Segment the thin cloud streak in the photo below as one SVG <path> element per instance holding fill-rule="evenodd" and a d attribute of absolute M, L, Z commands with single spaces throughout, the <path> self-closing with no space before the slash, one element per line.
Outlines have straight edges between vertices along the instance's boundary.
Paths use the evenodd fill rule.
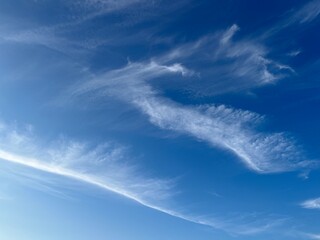
<path fill-rule="evenodd" d="M 16 155 L 12 153 L 0 150 L 0 158 L 3 160 L 22 165 L 35 169 L 42 171 L 67 177 L 87 183 L 97 186 L 104 189 L 118 194 L 135 201 L 143 205 L 150 207 L 150 205 L 144 202 L 145 201 L 137 197 L 124 190 L 101 181 L 101 180 L 95 178 L 95 177 L 84 174 L 68 169 L 61 167 L 56 165 L 46 164 L 39 160 L 22 156 Z"/>

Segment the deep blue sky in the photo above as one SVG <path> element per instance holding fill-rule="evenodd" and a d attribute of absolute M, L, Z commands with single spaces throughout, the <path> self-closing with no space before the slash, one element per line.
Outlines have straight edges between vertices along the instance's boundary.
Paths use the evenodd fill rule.
<path fill-rule="evenodd" d="M 75 239 L 160 240 L 305 239 L 320 239 L 320 147 L 320 77 L 320 1 L 285 0 L 279 1 L 235 0 L 218 1 L 168 0 L 32 0 L 1 0 L 0 8 L 0 240 L 66 240 Z"/>

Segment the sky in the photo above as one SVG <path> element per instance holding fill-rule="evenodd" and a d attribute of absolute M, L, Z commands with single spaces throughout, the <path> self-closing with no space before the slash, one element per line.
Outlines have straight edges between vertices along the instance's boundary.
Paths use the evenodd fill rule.
<path fill-rule="evenodd" d="M 0 239 L 11 240 L 83 240 L 87 239 L 146 240 L 233 240 L 320 239 L 320 77 L 320 0 L 306 0 L 259 1 L 253 0 L 175 0 L 0 0 Z"/>

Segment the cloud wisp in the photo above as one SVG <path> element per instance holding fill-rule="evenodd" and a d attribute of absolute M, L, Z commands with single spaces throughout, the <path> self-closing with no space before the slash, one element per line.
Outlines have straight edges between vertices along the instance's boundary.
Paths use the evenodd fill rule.
<path fill-rule="evenodd" d="M 308 209 L 316 209 L 320 210 L 320 198 L 317 198 L 313 199 L 307 200 L 302 203 L 301 202 L 301 207 Z"/>
<path fill-rule="evenodd" d="M 255 171 L 261 173 L 279 172 L 296 170 L 300 168 L 308 167 L 309 163 L 303 159 L 298 149 L 290 139 L 283 133 L 264 134 L 255 131 L 253 126 L 263 119 L 257 114 L 247 111 L 233 109 L 224 105 L 202 106 L 198 107 L 190 106 L 184 106 L 162 96 L 152 87 L 150 81 L 153 79 L 167 76 L 179 73 L 191 72 L 180 64 L 170 65 L 169 66 L 157 64 L 155 61 L 149 63 L 130 63 L 123 68 L 107 72 L 92 80 L 73 87 L 71 95 L 77 96 L 94 93 L 98 96 L 105 97 L 113 97 L 130 104 L 135 107 L 148 117 L 151 123 L 163 129 L 172 130 L 181 133 L 186 134 L 208 143 L 212 146 L 228 150 L 236 155 L 246 166 Z"/>

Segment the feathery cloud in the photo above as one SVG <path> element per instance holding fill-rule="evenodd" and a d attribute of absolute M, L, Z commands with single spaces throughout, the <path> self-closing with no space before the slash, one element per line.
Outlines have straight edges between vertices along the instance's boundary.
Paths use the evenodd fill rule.
<path fill-rule="evenodd" d="M 148 205 L 148 202 L 156 202 L 170 197 L 171 191 L 172 181 L 168 181 L 142 177 L 138 170 L 133 165 L 128 162 L 125 149 L 112 143 L 106 143 L 93 147 L 88 144 L 70 140 L 64 139 L 63 138 L 51 143 L 45 143 L 50 147 L 42 147 L 43 143 L 41 144 L 29 130 L 19 132 L 14 127 L 9 127 L 0 129 L 1 138 L 0 149 L 0 158 L 4 160 L 19 164 L 46 172 L 68 177 L 95 185 L 119 194 L 136 201 L 144 205 Z"/>
<path fill-rule="evenodd" d="M 174 102 L 169 99 L 160 96 L 158 92 L 151 86 L 150 80 L 172 74 L 183 73 L 187 71 L 184 66 L 182 69 L 158 64 L 154 62 L 148 63 L 130 63 L 123 68 L 111 71 L 101 75 L 94 79 L 73 87 L 71 94 L 75 96 L 83 95 L 93 92 L 98 96 L 103 97 L 113 97 L 130 104 L 135 107 L 148 117 L 151 123 L 163 129 L 171 130 L 192 136 L 198 139 L 206 142 L 213 146 L 228 150 L 233 153 L 252 170 L 262 173 L 289 171 L 301 168 L 308 167 L 309 162 L 305 161 L 297 148 L 292 141 L 283 133 L 266 134 L 256 132 L 253 127 L 261 120 L 261 116 L 252 112 L 232 109 L 223 105 L 204 106 L 202 107 L 184 106 Z"/>
<path fill-rule="evenodd" d="M 23 166 L 28 168 L 63 177 L 65 177 L 97 187 L 117 194 L 121 196 L 134 201 L 144 206 L 169 215 L 178 218 L 194 223 L 222 230 L 230 234 L 247 235 L 252 235 L 267 231 L 280 226 L 284 223 L 285 219 L 279 217 L 262 215 L 258 218 L 249 214 L 241 214 L 241 217 L 233 216 L 233 218 L 200 216 L 193 214 L 187 214 L 182 211 L 181 204 L 179 204 L 179 211 L 176 211 L 177 207 L 173 200 L 173 181 L 150 178 L 143 177 L 136 168 L 127 163 L 123 163 L 126 157 L 124 149 L 108 144 L 100 145 L 95 148 L 91 148 L 86 144 L 64 139 L 55 142 L 47 147 L 43 147 L 43 144 L 36 140 L 34 135 L 30 129 L 20 132 L 15 128 L 7 126 L 2 124 L 0 135 L 0 160 Z M 46 175 L 36 176 L 31 172 L 30 174 L 31 184 L 37 180 L 40 184 L 46 184 L 49 180 L 43 179 Z M 51 194 L 66 198 L 67 196 L 51 187 L 41 186 L 40 189 L 47 191 Z M 28 172 L 24 172 L 18 176 L 28 178 Z M 11 138 L 12 135 L 20 137 Z M 57 180 L 54 184 L 60 184 Z"/>

